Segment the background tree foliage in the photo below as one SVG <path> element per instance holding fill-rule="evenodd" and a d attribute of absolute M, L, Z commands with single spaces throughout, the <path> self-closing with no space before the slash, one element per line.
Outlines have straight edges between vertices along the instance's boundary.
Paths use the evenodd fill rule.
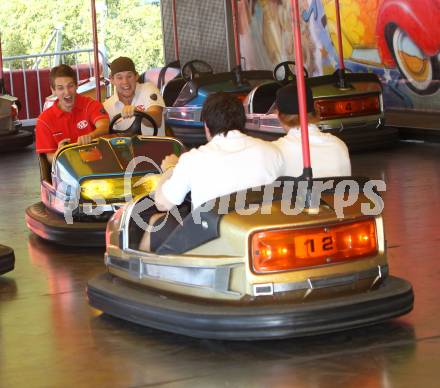
<path fill-rule="evenodd" d="M 25 54 L 32 54 L 41 52 L 55 27 L 63 23 L 63 39 L 62 50 L 68 50 L 92 47 L 92 27 L 90 5 L 90 0 L 71 0 L 67 1 L 53 0 L 16 0 L 2 2 L 0 17 L 0 30 L 2 34 L 3 57 Z M 130 56 L 134 61 L 140 73 L 149 68 L 163 65 L 163 51 L 160 3 L 142 0 L 96 0 L 98 12 L 98 33 L 100 45 L 105 45 L 109 61 L 121 55 Z"/>

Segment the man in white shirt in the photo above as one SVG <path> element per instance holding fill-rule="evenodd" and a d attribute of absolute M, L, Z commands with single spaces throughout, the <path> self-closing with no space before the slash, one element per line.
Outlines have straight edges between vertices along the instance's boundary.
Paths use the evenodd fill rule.
<path fill-rule="evenodd" d="M 351 165 L 347 147 L 343 141 L 331 134 L 321 132 L 317 125 L 319 120 L 315 113 L 312 92 L 310 86 L 306 83 L 306 97 L 307 104 L 309 137 L 311 164 L 314 178 L 337 176 L 351 176 Z M 278 90 L 276 98 L 276 105 L 280 122 L 287 135 L 271 143 L 276 145 L 281 152 L 284 160 L 284 166 L 282 172 L 282 176 L 291 176 L 295 177 L 300 176 L 303 172 L 303 166 L 299 110 L 297 94 L 297 86 L 295 82 Z"/>
<path fill-rule="evenodd" d="M 243 106 L 240 100 L 228 93 L 216 93 L 208 97 L 202 109 L 202 117 L 205 123 L 205 132 L 208 144 L 190 150 L 179 157 L 171 154 L 164 159 L 161 166 L 164 172 L 164 178 L 157 188 L 155 195 L 155 205 L 159 211 L 166 211 L 183 202 L 187 193 L 191 192 L 193 210 L 206 202 L 217 197 L 253 187 L 271 183 L 279 177 L 282 164 L 282 158 L 278 150 L 270 143 L 248 136 L 243 133 L 246 118 Z M 154 247 L 153 239 L 150 246 L 150 235 L 147 231 L 139 249 L 149 250 Z M 149 220 L 151 225 L 165 213 L 160 213 Z M 152 240 L 157 232 L 151 234 Z"/>
<path fill-rule="evenodd" d="M 121 113 L 122 119 L 114 125 L 114 130 L 119 131 L 123 131 L 129 128 L 133 124 L 135 110 L 144 112 L 150 115 L 155 121 L 159 128 L 158 136 L 165 136 L 163 121 L 163 109 L 165 105 L 159 90 L 154 84 L 148 81 L 141 84 L 138 83 L 139 76 L 131 59 L 127 57 L 119 57 L 112 62 L 110 66 L 111 72 L 110 79 L 115 91 L 114 95 L 104 102 L 104 107 L 109 114 L 111 121 L 117 114 Z M 153 131 L 148 120 L 144 119 L 141 127 L 143 135 L 152 135 Z"/>

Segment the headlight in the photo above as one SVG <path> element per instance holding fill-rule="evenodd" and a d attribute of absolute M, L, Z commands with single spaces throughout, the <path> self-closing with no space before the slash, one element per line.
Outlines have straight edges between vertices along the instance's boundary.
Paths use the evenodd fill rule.
<path fill-rule="evenodd" d="M 86 180 L 81 183 L 81 195 L 82 199 L 95 201 L 100 200 L 122 200 L 143 194 L 148 194 L 155 190 L 158 181 L 161 176 L 157 174 L 150 174 L 152 175 L 140 176 L 133 176 L 131 179 L 122 177 L 112 178 L 90 179 Z M 127 179 L 129 182 L 125 183 Z"/>

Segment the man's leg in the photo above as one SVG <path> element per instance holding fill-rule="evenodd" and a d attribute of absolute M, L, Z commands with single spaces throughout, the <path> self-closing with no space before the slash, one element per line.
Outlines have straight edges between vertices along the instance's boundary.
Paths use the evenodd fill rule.
<path fill-rule="evenodd" d="M 151 245 L 151 241 L 152 237 L 151 236 L 159 232 L 155 232 L 151 233 L 150 231 L 146 230 L 142 238 L 139 246 L 139 250 L 146 251 L 151 251 L 152 246 Z M 153 214 L 150 218 L 148 222 L 151 227 L 155 226 L 162 222 L 164 217 L 166 216 L 166 213 L 162 212 L 158 212 L 158 213 Z"/>
<path fill-rule="evenodd" d="M 154 252 L 163 242 L 174 230 L 179 224 L 176 218 L 172 216 L 168 213 L 160 212 L 162 213 L 156 213 L 151 216 L 148 224 L 158 230 L 150 231 L 146 230 L 140 242 L 139 249 L 145 251 Z"/>

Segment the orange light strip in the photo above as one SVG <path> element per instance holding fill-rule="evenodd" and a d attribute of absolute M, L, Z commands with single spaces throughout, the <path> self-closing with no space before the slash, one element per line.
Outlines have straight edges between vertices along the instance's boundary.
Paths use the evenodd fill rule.
<path fill-rule="evenodd" d="M 251 235 L 251 261 L 252 270 L 256 273 L 266 273 L 299 269 L 352 260 L 377 254 L 377 238 L 374 218 L 362 221 L 338 225 L 322 226 L 317 228 L 282 230 L 272 230 L 257 232 Z"/>
<path fill-rule="evenodd" d="M 340 117 L 350 117 L 362 115 L 376 114 L 380 113 L 380 101 L 379 96 L 375 95 L 355 97 L 344 99 L 319 99 L 315 101 L 315 110 L 319 115 L 321 120 Z"/>
<path fill-rule="evenodd" d="M 100 150 L 95 146 L 96 147 L 92 147 L 85 149 L 80 149 L 79 151 L 79 155 L 82 161 L 86 163 L 94 162 L 102 159 L 102 154 Z"/>

